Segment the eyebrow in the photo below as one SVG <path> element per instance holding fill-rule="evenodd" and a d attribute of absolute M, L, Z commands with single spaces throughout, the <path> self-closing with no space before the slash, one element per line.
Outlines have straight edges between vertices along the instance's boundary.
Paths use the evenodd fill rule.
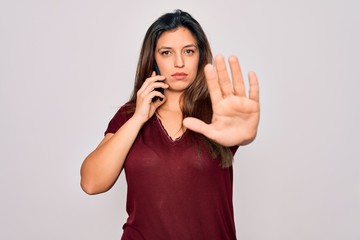
<path fill-rule="evenodd" d="M 185 46 L 181 48 L 186 48 L 193 47 L 198 48 L 197 45 L 193 44 L 187 44 L 189 45 L 185 45 Z M 158 48 L 158 52 L 159 50 L 168 49 L 172 49 L 172 47 L 162 46 Z"/>

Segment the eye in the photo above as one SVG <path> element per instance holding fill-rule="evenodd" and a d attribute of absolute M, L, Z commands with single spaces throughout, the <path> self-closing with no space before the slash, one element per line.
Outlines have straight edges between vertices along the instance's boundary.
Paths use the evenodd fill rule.
<path fill-rule="evenodd" d="M 195 53 L 195 50 L 191 49 L 187 49 L 183 52 L 187 55 L 191 55 Z"/>
<path fill-rule="evenodd" d="M 170 55 L 172 53 L 170 51 L 166 50 L 165 51 L 161 51 L 160 54 L 166 56 L 166 55 Z"/>

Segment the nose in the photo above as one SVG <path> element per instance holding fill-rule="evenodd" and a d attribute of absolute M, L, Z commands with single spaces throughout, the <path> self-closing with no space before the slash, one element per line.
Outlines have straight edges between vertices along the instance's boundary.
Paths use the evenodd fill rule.
<path fill-rule="evenodd" d="M 175 67 L 180 68 L 184 67 L 184 63 L 183 56 L 180 54 L 176 54 L 175 59 L 175 64 L 174 62 Z"/>

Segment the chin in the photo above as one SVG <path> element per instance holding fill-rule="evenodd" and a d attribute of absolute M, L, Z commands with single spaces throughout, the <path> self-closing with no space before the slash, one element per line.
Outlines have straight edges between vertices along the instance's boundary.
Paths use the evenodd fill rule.
<path fill-rule="evenodd" d="M 166 90 L 168 91 L 173 92 L 183 92 L 187 90 L 188 86 L 184 87 L 170 87 Z"/>

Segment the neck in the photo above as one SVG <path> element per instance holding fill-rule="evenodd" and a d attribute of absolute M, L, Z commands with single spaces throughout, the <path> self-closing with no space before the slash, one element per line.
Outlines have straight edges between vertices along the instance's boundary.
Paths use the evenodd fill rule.
<path fill-rule="evenodd" d="M 159 108 L 161 108 L 165 110 L 174 111 L 181 111 L 181 99 L 182 93 L 180 92 L 167 92 L 169 93 L 165 93 L 165 95 L 167 99 L 165 103 Z"/>

